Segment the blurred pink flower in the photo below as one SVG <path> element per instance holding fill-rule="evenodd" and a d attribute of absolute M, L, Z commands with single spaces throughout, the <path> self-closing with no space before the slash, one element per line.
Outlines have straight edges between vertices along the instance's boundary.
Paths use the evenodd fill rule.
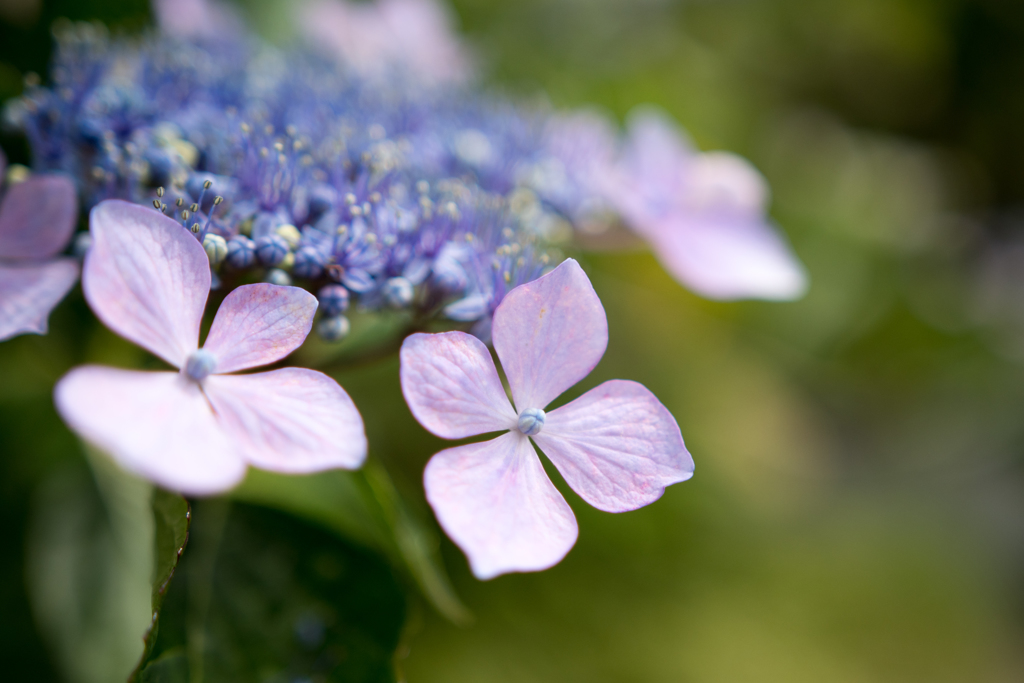
<path fill-rule="evenodd" d="M 308 38 L 333 53 L 344 63 L 362 76 L 374 78 L 385 76 L 396 67 L 407 71 L 422 82 L 431 85 L 466 82 L 472 75 L 472 62 L 467 49 L 456 35 L 450 10 L 436 0 L 378 0 L 368 3 L 349 2 L 345 0 L 309 0 L 299 10 L 299 25 Z"/>
<path fill-rule="evenodd" d="M 350 398 L 336 382 L 320 372 L 292 367 L 248 375 L 224 375 L 277 361 L 302 344 L 310 329 L 317 304 L 314 296 L 298 288 L 261 284 L 238 287 L 224 299 L 202 349 L 197 343 L 211 279 L 207 253 L 189 231 L 157 211 L 117 200 L 100 202 L 91 212 L 90 225 L 93 241 L 84 264 L 83 291 L 94 312 L 108 327 L 178 368 L 181 372 L 142 372 L 95 366 L 76 367 L 57 383 L 55 399 L 59 413 L 80 436 L 109 453 L 121 466 L 167 488 L 189 494 L 208 494 L 229 489 L 244 476 L 247 464 L 278 472 L 305 473 L 332 468 L 357 468 L 364 460 L 367 448 L 362 419 Z"/>
<path fill-rule="evenodd" d="M 518 413 L 509 401 L 487 347 L 475 337 L 461 332 L 411 335 L 401 349 L 401 387 L 411 410 L 420 423 L 438 437 L 456 439 L 503 430 L 510 431 L 491 440 L 452 448 L 436 453 L 423 473 L 427 497 L 445 531 L 466 553 L 475 576 L 484 580 L 507 572 L 545 569 L 559 562 L 576 542 L 577 524 L 570 507 L 549 480 L 528 436 L 545 452 L 574 491 L 596 508 L 611 512 L 633 510 L 659 499 L 667 485 L 691 478 L 694 467 L 674 418 L 649 390 L 636 382 L 611 380 L 548 414 L 542 408 L 591 372 L 607 347 L 607 323 L 602 305 L 584 272 L 571 258 L 549 274 L 512 290 L 494 312 L 493 344 L 504 369 Z"/>
<path fill-rule="evenodd" d="M 242 22 L 237 12 L 229 4 L 210 0 L 152 0 L 153 13 L 157 23 L 163 33 L 181 38 L 202 38 L 211 39 L 241 32 Z"/>
<path fill-rule="evenodd" d="M 46 334 L 48 317 L 53 309 L 67 294 L 76 282 L 79 271 L 77 262 L 70 258 L 52 258 L 67 245 L 73 232 L 78 212 L 76 192 L 73 182 L 67 177 L 59 175 L 37 175 L 8 187 L 0 205 L 0 341 L 25 333 Z M 4 176 L 6 160 L 0 151 L 0 179 Z"/>
<path fill-rule="evenodd" d="M 647 108 L 631 114 L 624 151 L 604 179 L 607 197 L 632 228 L 652 245 L 654 252 L 669 273 L 687 287 L 706 298 L 727 300 L 749 298 L 784 300 L 799 298 L 806 291 L 807 279 L 804 268 L 780 234 L 767 220 L 768 188 L 763 178 L 744 158 L 725 152 L 700 153 L 692 147 L 675 124 L 662 112 Z"/>

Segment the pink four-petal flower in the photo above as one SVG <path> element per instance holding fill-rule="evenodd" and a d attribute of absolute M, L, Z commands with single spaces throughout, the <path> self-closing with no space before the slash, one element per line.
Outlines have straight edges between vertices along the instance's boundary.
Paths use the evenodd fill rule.
<path fill-rule="evenodd" d="M 0 341 L 25 333 L 45 334 L 50 312 L 70 291 L 78 277 L 78 264 L 73 258 L 52 258 L 66 246 L 74 229 L 78 210 L 75 186 L 69 178 L 59 175 L 37 175 L 7 188 L 0 207 Z M 4 175 L 6 160 L 0 151 L 0 180 Z"/>
<path fill-rule="evenodd" d="M 141 372 L 94 366 L 77 367 L 60 380 L 55 390 L 56 405 L 63 418 L 80 436 L 107 452 L 124 467 L 166 488 L 190 494 L 208 494 L 228 489 L 242 478 L 248 465 L 285 473 L 306 473 L 332 468 L 356 468 L 364 461 L 367 445 L 362 420 L 350 398 L 336 382 L 320 372 L 292 367 L 248 375 L 225 374 L 272 363 L 299 347 L 309 332 L 318 301 L 300 288 L 260 284 L 238 287 L 224 299 L 202 349 L 197 343 L 211 280 L 208 258 L 199 242 L 176 222 L 153 210 L 113 199 L 98 204 L 90 214 L 93 242 L 84 264 L 83 289 L 91 308 L 108 327 L 178 368 L 180 372 Z"/>
<path fill-rule="evenodd" d="M 666 270 L 684 285 L 706 298 L 727 300 L 749 298 L 783 300 L 801 297 L 808 286 L 805 270 L 783 238 L 765 217 L 769 191 L 764 179 L 744 158 L 724 152 L 700 153 L 692 147 L 669 118 L 655 109 L 636 111 L 629 119 L 628 136 L 621 156 L 605 178 L 607 197 L 636 232 L 648 241 Z"/>
<path fill-rule="evenodd" d="M 506 572 L 540 570 L 558 563 L 576 542 L 577 524 L 571 509 L 546 475 L 530 438 L 543 450 L 573 490 L 594 507 L 611 512 L 633 510 L 659 499 L 667 485 L 691 478 L 694 467 L 675 419 L 648 389 L 632 381 L 608 380 L 575 400 L 547 413 L 543 409 L 554 399 L 589 374 L 604 354 L 608 338 L 606 317 L 600 301 L 579 265 L 570 258 L 544 277 L 513 289 L 494 312 L 493 345 L 506 373 L 516 410 L 508 399 L 488 349 L 476 337 L 460 332 L 410 335 L 401 349 L 401 385 L 410 409 L 422 425 L 441 438 L 458 439 L 491 432 L 509 430 L 494 439 L 444 450 L 432 457 L 423 475 L 427 497 L 446 533 L 466 552 L 475 575 L 483 580 Z"/>

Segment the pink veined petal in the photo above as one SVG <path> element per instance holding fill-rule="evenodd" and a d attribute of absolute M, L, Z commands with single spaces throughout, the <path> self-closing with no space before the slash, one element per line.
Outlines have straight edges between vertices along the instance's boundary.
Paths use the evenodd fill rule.
<path fill-rule="evenodd" d="M 481 579 L 489 579 L 501 574 L 516 571 L 535 571 L 548 568 L 559 562 L 575 543 L 578 531 L 575 518 L 567 503 L 548 478 L 529 439 L 518 432 L 510 432 L 489 441 L 470 444 L 441 451 L 428 462 L 424 475 L 426 495 L 443 529 L 467 555 L 474 575 Z"/>
<path fill-rule="evenodd" d="M 268 284 L 253 284 L 239 287 L 228 294 L 219 308 L 203 348 L 217 356 L 216 373 L 227 373 L 268 364 L 286 356 L 301 345 L 309 333 L 318 303 L 316 297 L 302 289 Z"/>
<path fill-rule="evenodd" d="M 653 502 L 661 497 L 666 486 L 689 479 L 694 471 L 693 461 L 685 446 L 676 420 L 653 394 L 642 385 L 632 381 L 612 380 L 602 384 L 575 400 L 547 414 L 543 429 L 533 438 L 561 473 L 572 489 L 595 508 L 610 512 L 633 510 Z"/>
<path fill-rule="evenodd" d="M 62 175 L 37 175 L 19 183 L 9 186 L 0 206 L 0 259 L 39 260 L 51 257 L 64 249 L 73 233 L 78 213 L 77 197 L 74 183 L 69 177 Z"/>
<path fill-rule="evenodd" d="M 228 490 L 243 478 L 246 466 L 236 447 L 219 424 L 198 385 L 175 372 L 141 372 L 94 366 L 82 366 L 72 370 L 59 381 L 55 389 L 56 407 L 63 419 L 79 436 L 106 452 L 123 467 L 160 486 L 189 495 L 207 495 Z"/>
<path fill-rule="evenodd" d="M 457 331 L 437 334 L 412 334 L 404 340 L 400 353 L 401 363 L 400 375 L 403 393 L 413 415 L 426 429 L 443 438 L 455 439 L 495 431 L 516 428 L 517 417 L 504 391 L 489 351 L 483 343 L 471 335 Z"/>
<path fill-rule="evenodd" d="M 49 316 L 54 307 L 66 296 L 77 280 L 79 271 L 77 263 L 71 259 L 62 259 L 48 263 L 9 267 L 0 265 L 0 341 L 25 333 L 46 334 Z"/>
<path fill-rule="evenodd" d="M 191 233 L 173 220 L 153 209 L 118 200 L 106 200 L 91 209 L 90 221 L 93 243 L 86 256 L 83 275 L 83 290 L 88 303 L 99 318 L 115 332 L 147 349 L 179 368 L 188 355 L 198 347 L 199 328 L 209 291 L 211 279 L 208 259 L 203 248 Z"/>
<path fill-rule="evenodd" d="M 679 218 L 663 222 L 659 229 L 647 235 L 660 262 L 673 277 L 697 293 L 710 299 L 729 300 L 752 298 L 774 300 L 790 300 L 800 298 L 807 289 L 806 271 L 784 240 L 771 225 L 760 219 L 734 215 L 711 214 Z"/>
<path fill-rule="evenodd" d="M 555 398 L 587 375 L 599 362 L 607 347 L 608 329 L 604 309 L 588 278 L 575 260 L 567 259 L 550 273 L 536 280 L 513 289 L 496 309 L 493 319 L 492 336 L 494 346 L 508 379 L 516 409 L 543 408 Z"/>
<path fill-rule="evenodd" d="M 363 463 L 367 452 L 367 441 L 361 416 L 346 392 L 334 380 L 319 372 L 302 368 L 289 367 L 268 372 L 245 375 L 212 375 L 205 380 L 204 389 L 223 426 L 249 463 L 262 469 L 287 473 L 310 473 L 334 468 L 355 469 Z"/>

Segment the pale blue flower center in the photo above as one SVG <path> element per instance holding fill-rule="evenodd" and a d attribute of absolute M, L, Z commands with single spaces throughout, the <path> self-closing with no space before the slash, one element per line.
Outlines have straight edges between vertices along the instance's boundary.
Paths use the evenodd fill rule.
<path fill-rule="evenodd" d="M 545 424 L 545 414 L 544 410 L 537 408 L 530 408 L 521 412 L 518 419 L 518 429 L 524 434 L 528 436 L 533 436 L 539 433 Z"/>
<path fill-rule="evenodd" d="M 203 349 L 198 349 L 190 354 L 187 359 L 184 368 L 186 375 L 197 382 L 203 380 L 213 372 L 216 367 L 216 357 L 211 353 Z"/>

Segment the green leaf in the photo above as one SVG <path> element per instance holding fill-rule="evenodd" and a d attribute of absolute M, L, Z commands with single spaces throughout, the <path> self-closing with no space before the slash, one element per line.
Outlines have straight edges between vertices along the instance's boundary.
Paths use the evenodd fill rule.
<path fill-rule="evenodd" d="M 392 662 L 405 619 L 404 593 L 386 561 L 374 553 L 339 539 L 337 535 L 278 511 L 252 505 L 205 499 L 195 504 L 190 543 L 166 595 L 154 658 L 143 667 L 138 680 L 165 683 L 232 681 L 343 681 L 347 683 L 382 683 L 395 681 Z"/>
<path fill-rule="evenodd" d="M 439 540 L 431 524 L 416 516 L 401 498 L 383 467 L 371 460 L 359 471 L 353 472 L 338 470 L 303 476 L 282 475 L 251 469 L 245 481 L 230 495 L 235 499 L 274 507 L 319 523 L 348 539 L 384 553 L 409 576 L 438 612 L 455 623 L 467 623 L 472 617 L 458 598 L 448 579 L 439 554 Z"/>
<path fill-rule="evenodd" d="M 396 354 L 404 337 L 409 331 L 412 319 L 408 312 L 392 311 L 361 312 L 354 310 L 348 314 L 351 326 L 349 334 L 341 342 L 329 342 L 311 334 L 292 358 L 293 363 L 301 366 L 322 369 L 338 366 L 348 366 Z"/>
<path fill-rule="evenodd" d="M 321 524 L 347 538 L 369 548 L 387 551 L 390 543 L 388 527 L 377 513 L 371 497 L 367 493 L 361 473 L 342 470 L 332 470 L 311 475 L 282 475 L 250 467 L 246 480 L 229 495 L 235 500 L 269 506 L 292 513 Z"/>
<path fill-rule="evenodd" d="M 440 543 L 434 528 L 411 511 L 409 507 L 402 499 L 384 468 L 372 460 L 363 468 L 363 475 L 390 529 L 399 553 L 422 592 L 440 613 L 457 624 L 466 624 L 472 621 L 472 615 L 459 599 L 447 576 L 440 554 Z"/>
<path fill-rule="evenodd" d="M 36 495 L 27 551 L 27 574 L 30 599 L 38 626 L 49 642 L 66 679 L 74 683 L 106 683 L 127 679 L 144 651 L 143 637 L 153 621 L 151 605 L 154 534 L 149 485 L 128 475 L 101 456 L 96 456 L 93 477 L 83 467 L 63 472 L 45 482 Z"/>
<path fill-rule="evenodd" d="M 184 498 L 153 487 L 128 473 L 99 451 L 84 447 L 91 472 L 81 468 L 63 472 L 44 484 L 37 496 L 29 542 L 29 585 L 34 613 L 56 653 L 67 680 L 80 683 L 135 679 L 134 671 L 148 655 L 155 640 L 158 611 L 188 534 L 188 506 Z"/>
<path fill-rule="evenodd" d="M 162 656 L 149 662 L 136 678 L 139 683 L 189 683 L 189 671 L 187 657 L 183 649 L 178 648 L 167 652 Z"/>
<path fill-rule="evenodd" d="M 169 586 L 188 539 L 190 516 L 190 510 L 187 501 L 182 497 L 159 488 L 153 488 L 151 500 L 151 505 L 155 527 L 153 573 L 151 578 L 152 592 L 151 596 L 152 624 L 144 637 L 144 651 L 138 662 L 137 666 L 129 680 L 134 681 L 140 680 L 138 673 L 152 652 L 158 633 L 160 609 Z"/>

